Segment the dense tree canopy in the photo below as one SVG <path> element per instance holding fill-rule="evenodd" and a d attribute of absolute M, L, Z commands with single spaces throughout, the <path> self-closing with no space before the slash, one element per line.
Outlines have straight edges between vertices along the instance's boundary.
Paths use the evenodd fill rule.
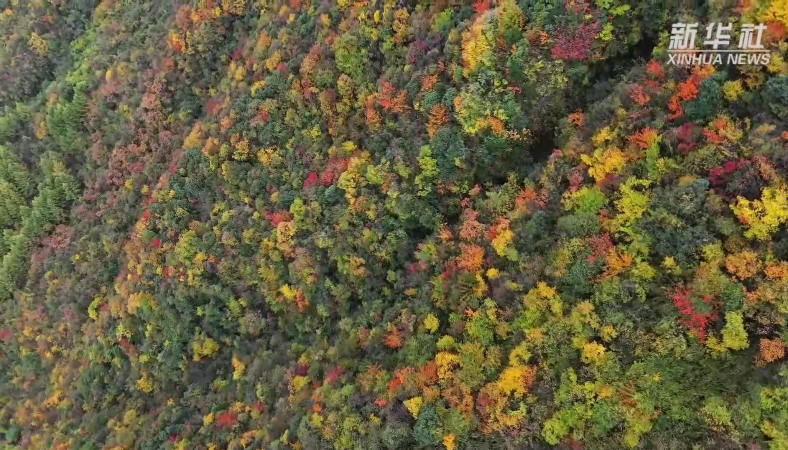
<path fill-rule="evenodd" d="M 0 448 L 63 450 L 184 449 L 358 450 L 595 449 L 788 449 L 788 3 L 784 0 L 672 2 L 481 0 L 474 2 L 196 0 L 192 2 L 0 0 L 0 269 Z M 764 23 L 769 65 L 668 65 L 669 31 L 675 22 L 735 23 Z"/>

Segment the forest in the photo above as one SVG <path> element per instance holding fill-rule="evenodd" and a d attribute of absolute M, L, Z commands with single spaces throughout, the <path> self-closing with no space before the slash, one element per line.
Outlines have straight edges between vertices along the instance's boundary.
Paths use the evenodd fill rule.
<path fill-rule="evenodd" d="M 283 0 L 0 0 L 0 450 L 629 450 L 788 450 L 788 0 L 472 0 Z M 760 23 L 768 64 L 671 64 L 672 26 L 698 22 L 698 47 L 707 37 L 706 24 L 732 24 L 731 43 L 741 42 L 742 26 Z"/>

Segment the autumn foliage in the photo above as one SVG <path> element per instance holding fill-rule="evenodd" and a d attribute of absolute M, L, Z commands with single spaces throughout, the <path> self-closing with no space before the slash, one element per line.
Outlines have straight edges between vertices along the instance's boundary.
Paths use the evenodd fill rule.
<path fill-rule="evenodd" d="M 701 2 L 543 1 L 405 2 L 401 1 L 271 2 L 228 1 L 142 2 L 7 1 L 0 10 L 0 329 L 0 447 L 36 450 L 217 449 L 325 450 L 618 449 L 736 448 L 782 450 L 788 447 L 788 52 L 786 1 Z M 769 65 L 674 65 L 667 54 L 672 24 L 698 22 L 698 48 L 708 23 L 732 22 L 732 49 L 744 24 L 762 24 Z"/>

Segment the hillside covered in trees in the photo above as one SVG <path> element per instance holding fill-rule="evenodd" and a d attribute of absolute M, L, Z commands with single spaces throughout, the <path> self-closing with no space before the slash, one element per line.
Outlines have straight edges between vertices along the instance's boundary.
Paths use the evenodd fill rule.
<path fill-rule="evenodd" d="M 246 1 L 0 0 L 0 367 L 0 449 L 51 450 L 269 449 L 273 450 L 788 449 L 788 4 L 787 0 L 645 1 L 600 0 L 356 1 Z M 705 23 L 732 23 L 735 43 L 741 24 L 763 24 L 769 65 L 671 65 L 667 53 L 673 23 L 699 23 L 698 40 L 705 38 Z"/>

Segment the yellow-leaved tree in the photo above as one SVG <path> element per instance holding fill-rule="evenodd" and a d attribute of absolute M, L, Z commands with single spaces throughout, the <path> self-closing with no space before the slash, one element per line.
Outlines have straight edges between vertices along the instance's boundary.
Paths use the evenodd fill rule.
<path fill-rule="evenodd" d="M 732 210 L 738 217 L 740 221 L 748 227 L 744 234 L 747 238 L 765 241 L 777 230 L 779 226 L 788 221 L 788 193 L 784 187 L 768 187 L 763 189 L 761 199 L 751 201 L 739 196 L 735 205 L 731 205 Z"/>

